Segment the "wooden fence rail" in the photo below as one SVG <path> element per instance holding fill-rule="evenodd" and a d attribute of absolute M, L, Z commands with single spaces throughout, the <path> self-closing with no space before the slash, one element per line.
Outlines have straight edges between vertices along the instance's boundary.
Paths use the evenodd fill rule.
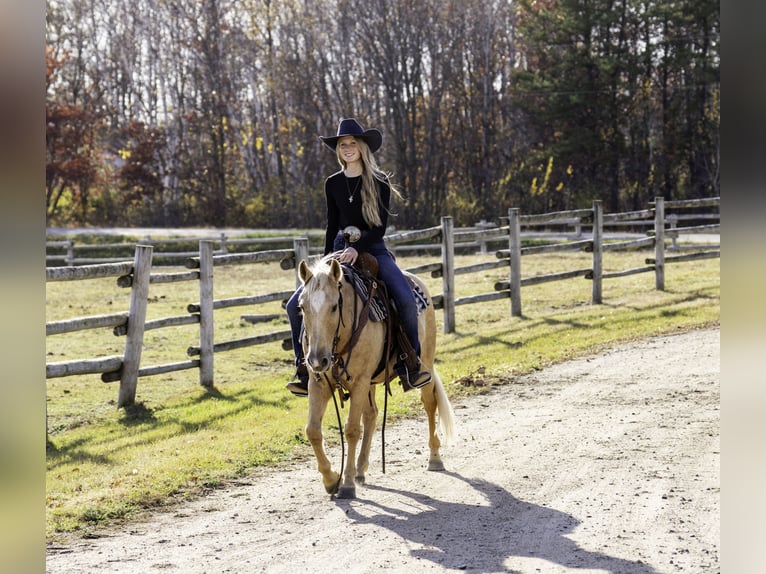
<path fill-rule="evenodd" d="M 522 314 L 521 288 L 548 282 L 582 277 L 592 282 L 591 304 L 601 304 L 604 280 L 640 273 L 655 272 L 655 289 L 664 290 L 664 270 L 666 264 L 720 256 L 720 245 L 699 245 L 694 253 L 666 256 L 665 239 L 688 233 L 720 233 L 720 224 L 678 227 L 679 221 L 703 220 L 702 213 L 683 218 L 666 216 L 666 209 L 720 206 L 720 198 L 670 202 L 657 197 L 651 209 L 604 215 L 600 201 L 594 201 L 592 208 L 523 216 L 516 207 L 509 209 L 506 226 L 482 225 L 470 230 L 455 230 L 451 216 L 443 217 L 438 227 L 387 234 L 386 241 L 393 252 L 406 248 L 414 241 L 431 241 L 441 252 L 441 261 L 412 267 L 407 271 L 442 279 L 442 293 L 433 295 L 434 307 L 443 310 L 444 333 L 455 332 L 455 307 L 506 298 L 510 299 L 510 315 L 516 317 Z M 124 355 L 46 364 L 46 378 L 99 373 L 104 382 L 120 381 L 118 407 L 134 404 L 138 378 L 189 369 L 199 369 L 201 385 L 209 388 L 213 386 L 215 353 L 282 340 L 282 349 L 291 350 L 290 329 L 228 341 L 214 341 L 214 310 L 288 300 L 293 288 L 272 293 L 215 300 L 213 287 L 214 269 L 218 266 L 278 262 L 283 270 L 294 270 L 296 287 L 299 283 L 297 268 L 300 260 L 310 260 L 309 237 L 293 237 L 293 248 L 232 254 L 215 250 L 215 240 L 199 240 L 199 253 L 184 258 L 188 272 L 151 273 L 153 245 L 136 245 L 134 260 L 89 265 L 46 268 L 46 281 L 66 281 L 117 276 L 117 286 L 131 289 L 129 311 L 50 322 L 46 324 L 46 335 L 54 335 L 95 328 L 114 327 L 114 334 L 126 337 Z M 199 344 L 187 347 L 188 360 L 145 367 L 140 364 L 144 333 L 148 330 L 199 323 Z M 199 301 L 187 304 L 185 315 L 146 320 L 149 284 L 196 280 L 199 284 Z M 593 253 L 591 266 L 585 269 L 571 269 L 545 275 L 522 277 L 522 256 L 576 250 Z M 551 226 L 562 222 L 581 230 L 583 226 L 591 227 L 591 237 L 523 247 L 521 227 L 535 224 Z M 498 268 L 508 269 L 508 281 L 495 282 L 493 292 L 458 298 L 455 294 L 455 276 Z M 654 247 L 654 256 L 645 260 L 645 266 L 608 273 L 603 272 L 603 253 L 614 250 L 645 249 Z M 507 241 L 508 248 L 495 251 L 495 260 L 461 267 L 455 267 L 455 245 L 473 242 L 483 253 L 489 241 Z M 642 222 L 653 227 L 642 237 L 626 241 L 605 241 L 603 229 L 606 224 L 621 221 Z M 278 315 L 242 315 L 251 322 L 270 321 Z"/>
<path fill-rule="evenodd" d="M 153 256 L 154 261 L 160 260 L 167 264 L 183 263 L 187 258 L 198 256 L 198 251 L 173 251 L 167 249 L 179 245 L 198 244 L 199 238 L 190 237 L 186 238 L 173 237 L 169 238 L 152 238 L 148 236 L 138 242 L 125 242 L 86 244 L 76 244 L 73 238 L 46 241 L 46 264 L 56 263 L 67 266 L 75 266 L 123 262 L 138 244 L 156 247 Z M 271 244 L 291 244 L 293 236 L 231 238 L 222 232 L 217 239 L 210 239 L 215 245 L 214 254 L 229 254 L 230 249 L 250 249 Z M 89 256 L 88 253 L 108 251 L 113 256 Z M 312 231 L 305 234 L 317 239 L 321 236 L 316 232 Z"/>

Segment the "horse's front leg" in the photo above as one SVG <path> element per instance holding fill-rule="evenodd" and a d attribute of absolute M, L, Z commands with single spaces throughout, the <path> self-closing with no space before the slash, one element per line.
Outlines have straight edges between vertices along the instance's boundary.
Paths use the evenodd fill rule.
<path fill-rule="evenodd" d="M 361 417 L 368 400 L 368 393 L 359 387 L 358 383 L 351 393 L 349 412 L 345 428 L 345 434 L 347 442 L 347 450 L 346 465 L 343 476 L 343 479 L 337 494 L 337 498 L 355 498 L 356 491 L 355 484 L 355 478 L 357 474 L 356 461 L 356 453 L 361 433 Z"/>
<path fill-rule="evenodd" d="M 377 423 L 378 410 L 375 398 L 376 385 L 370 385 L 367 404 L 364 409 L 363 414 L 363 430 L 362 443 L 357 463 L 356 475 L 355 479 L 357 483 L 364 484 L 365 480 L 365 474 L 369 466 L 369 457 L 373 438 Z"/>
<path fill-rule="evenodd" d="M 340 477 L 338 473 L 332 470 L 332 465 L 325 452 L 322 428 L 322 422 L 330 396 L 330 392 L 327 385 L 320 379 L 316 380 L 313 375 L 309 385 L 309 414 L 305 433 L 314 451 L 318 470 L 322 476 L 322 481 L 327 493 L 333 495 L 338 492 Z"/>

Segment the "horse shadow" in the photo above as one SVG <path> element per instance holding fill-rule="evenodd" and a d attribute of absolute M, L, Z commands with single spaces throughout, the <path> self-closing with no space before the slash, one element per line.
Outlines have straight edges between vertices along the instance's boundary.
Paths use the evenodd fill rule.
<path fill-rule="evenodd" d="M 338 505 L 354 523 L 374 525 L 391 531 L 412 545 L 409 553 L 417 559 L 430 561 L 441 568 L 465 571 L 523 573 L 508 569 L 504 562 L 511 557 L 537 558 L 569 568 L 605 571 L 611 574 L 658 574 L 652 567 L 638 560 L 632 561 L 579 547 L 576 542 L 565 536 L 573 531 L 580 521 L 566 513 L 520 500 L 498 485 L 481 479 L 469 479 L 453 472 L 444 473 L 465 483 L 456 485 L 457 488 L 471 487 L 484 497 L 485 504 L 452 503 L 435 499 L 427 495 L 367 484 L 364 489 L 391 493 L 404 502 L 391 507 L 368 499 L 337 500 Z"/>

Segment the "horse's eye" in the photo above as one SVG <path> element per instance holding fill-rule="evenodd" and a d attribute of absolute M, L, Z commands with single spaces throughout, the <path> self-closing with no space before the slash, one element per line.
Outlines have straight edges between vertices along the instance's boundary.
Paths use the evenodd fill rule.
<path fill-rule="evenodd" d="M 332 311 L 333 313 L 337 311 L 338 307 L 337 303 L 336 305 L 335 303 L 332 307 Z"/>

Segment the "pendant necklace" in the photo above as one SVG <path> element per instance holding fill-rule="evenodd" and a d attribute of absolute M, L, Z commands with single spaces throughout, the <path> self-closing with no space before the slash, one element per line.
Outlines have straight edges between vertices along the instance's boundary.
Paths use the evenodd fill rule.
<path fill-rule="evenodd" d="M 361 181 L 361 177 L 357 176 L 359 177 L 355 183 L 353 191 L 350 187 L 348 181 L 350 178 L 346 176 L 345 182 L 346 180 L 346 185 L 348 193 L 348 199 L 349 203 L 353 203 L 355 193 L 359 187 Z"/>

